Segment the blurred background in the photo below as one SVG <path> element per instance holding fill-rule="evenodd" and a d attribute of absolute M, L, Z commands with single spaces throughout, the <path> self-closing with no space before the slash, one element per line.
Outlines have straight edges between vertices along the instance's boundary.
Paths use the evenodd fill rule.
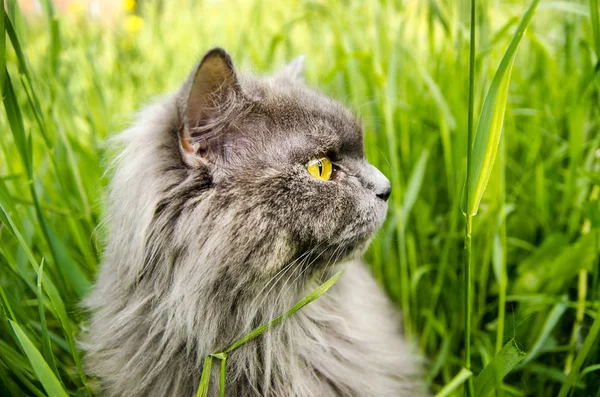
<path fill-rule="evenodd" d="M 467 0 L 273 1 L 255 0 L 192 1 L 6 0 L 0 71 L 4 110 L 0 115 L 0 328 L 0 396 L 32 395 L 91 395 L 95 380 L 85 377 L 75 340 L 87 316 L 77 305 L 93 280 L 103 251 L 102 200 L 107 182 L 106 165 L 115 154 L 106 151 L 105 139 L 130 124 L 137 110 L 164 93 L 176 89 L 206 49 L 218 45 L 229 50 L 240 70 L 269 74 L 300 54 L 305 55 L 307 82 L 352 108 L 364 123 L 367 158 L 390 178 L 393 188 L 388 219 L 365 258 L 379 281 L 404 314 L 405 333 L 429 358 L 426 380 L 434 394 L 463 396 L 464 378 L 456 378 L 464 364 L 464 218 L 459 207 L 466 169 L 470 4 Z M 600 106 L 598 1 L 541 1 L 522 41 L 512 71 L 503 134 L 493 171 L 473 226 L 472 372 L 476 377 L 508 342 L 521 361 L 509 366 L 504 380 L 492 379 L 495 396 L 600 396 L 600 285 L 599 281 L 600 255 Z M 477 0 L 475 78 L 475 123 L 494 73 L 530 1 Z"/>

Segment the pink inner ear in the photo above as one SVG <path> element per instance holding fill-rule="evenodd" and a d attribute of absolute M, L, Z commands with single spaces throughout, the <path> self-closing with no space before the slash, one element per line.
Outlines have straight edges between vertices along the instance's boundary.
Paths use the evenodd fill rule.
<path fill-rule="evenodd" d="M 202 125 L 203 121 L 210 117 L 210 113 L 216 111 L 220 108 L 221 102 L 226 101 L 231 90 L 234 90 L 237 82 L 231 59 L 223 52 L 217 50 L 206 55 L 199 67 L 195 75 L 187 105 L 187 126 L 189 130 L 194 130 L 194 128 Z"/>
<path fill-rule="evenodd" d="M 195 72 L 186 105 L 185 118 L 185 125 L 180 134 L 180 149 L 183 161 L 190 167 L 198 167 L 211 149 L 205 148 L 203 152 L 201 146 L 198 142 L 202 140 L 202 135 L 209 132 L 210 128 L 202 128 L 209 126 L 215 119 L 219 119 L 220 115 L 229 99 L 230 94 L 238 88 L 238 83 L 233 64 L 228 54 L 224 50 L 216 48 L 206 54 Z"/>

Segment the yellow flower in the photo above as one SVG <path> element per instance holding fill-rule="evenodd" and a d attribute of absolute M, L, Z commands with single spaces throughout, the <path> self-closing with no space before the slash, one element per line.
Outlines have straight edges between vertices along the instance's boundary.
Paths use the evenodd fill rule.
<path fill-rule="evenodd" d="M 128 32 L 133 33 L 131 34 L 136 33 L 141 30 L 142 26 L 143 28 L 144 21 L 140 16 L 134 15 L 128 15 L 125 21 L 125 28 Z"/>
<path fill-rule="evenodd" d="M 131 12 L 135 9 L 136 5 L 136 0 L 123 0 L 123 7 L 126 11 Z"/>
<path fill-rule="evenodd" d="M 82 13 L 84 9 L 83 5 L 79 1 L 75 1 L 71 3 L 69 3 L 68 8 L 68 12 L 75 15 L 78 15 Z"/>

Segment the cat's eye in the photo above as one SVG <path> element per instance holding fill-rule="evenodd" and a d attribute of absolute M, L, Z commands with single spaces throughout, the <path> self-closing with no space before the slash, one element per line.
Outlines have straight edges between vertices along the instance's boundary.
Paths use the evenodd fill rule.
<path fill-rule="evenodd" d="M 321 180 L 328 180 L 331 178 L 333 167 L 331 161 L 328 157 L 322 157 L 318 158 L 315 158 L 309 161 L 306 165 L 308 172 L 314 177 Z"/>

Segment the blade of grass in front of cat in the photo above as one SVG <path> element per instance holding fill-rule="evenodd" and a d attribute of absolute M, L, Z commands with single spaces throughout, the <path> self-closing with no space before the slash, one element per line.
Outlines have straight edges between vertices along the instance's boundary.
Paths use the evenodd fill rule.
<path fill-rule="evenodd" d="M 202 374 L 196 395 L 196 397 L 207 397 L 208 391 L 211 375 L 213 360 L 213 355 L 207 355 L 204 361 Z"/>
<path fill-rule="evenodd" d="M 220 379 L 219 393 L 219 397 L 225 397 L 225 393 L 226 373 L 226 368 L 227 356 L 228 355 L 224 354 L 221 358 Z"/>
<path fill-rule="evenodd" d="M 227 354 L 237 349 L 246 343 L 256 338 L 269 329 L 277 325 L 287 318 L 291 316 L 308 304 L 316 300 L 328 291 L 341 277 L 345 270 L 340 270 L 332 276 L 308 295 L 296 304 L 287 312 L 277 317 L 269 323 L 258 327 L 248 334 L 234 342 L 226 349 L 222 352 L 211 354 L 206 357 L 198 391 L 197 397 L 206 396 L 208 389 L 208 385 L 210 381 L 210 374 L 211 370 L 206 368 L 208 366 L 212 367 L 212 358 L 215 357 L 225 361 Z M 225 364 L 222 364 L 221 373 L 224 378 Z M 225 383 L 223 380 L 222 384 L 224 388 Z"/>
<path fill-rule="evenodd" d="M 288 312 L 277 317 L 269 323 L 258 327 L 247 335 L 232 343 L 223 353 L 230 353 L 244 344 L 254 339 L 262 334 L 270 328 L 278 324 L 285 319 L 291 316 L 303 307 L 319 298 L 337 282 L 344 272 L 346 270 L 340 270 L 332 276 L 308 295 L 291 308 Z"/>

